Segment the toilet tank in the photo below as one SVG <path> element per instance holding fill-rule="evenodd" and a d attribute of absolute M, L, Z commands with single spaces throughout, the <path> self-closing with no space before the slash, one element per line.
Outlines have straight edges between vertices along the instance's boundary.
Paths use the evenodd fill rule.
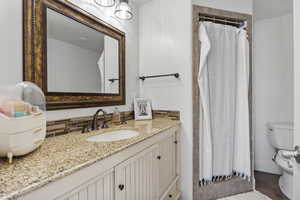
<path fill-rule="evenodd" d="M 272 123 L 268 123 L 267 126 L 267 130 L 270 143 L 275 149 L 282 150 L 293 150 L 293 134 L 294 130 L 293 123 L 289 122 L 276 122 Z"/>

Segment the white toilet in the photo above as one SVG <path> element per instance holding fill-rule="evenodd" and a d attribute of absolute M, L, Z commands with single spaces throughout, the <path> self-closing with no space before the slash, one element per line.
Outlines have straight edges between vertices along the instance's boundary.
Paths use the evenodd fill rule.
<path fill-rule="evenodd" d="M 283 192 L 290 200 L 293 192 L 293 163 L 291 159 L 287 159 L 282 156 L 282 153 L 286 151 L 293 151 L 293 123 L 287 122 L 279 122 L 275 123 L 267 123 L 269 141 L 276 151 L 276 155 L 274 156 L 274 160 L 278 166 L 282 169 L 283 173 L 279 180 L 279 185 L 282 192 Z"/>

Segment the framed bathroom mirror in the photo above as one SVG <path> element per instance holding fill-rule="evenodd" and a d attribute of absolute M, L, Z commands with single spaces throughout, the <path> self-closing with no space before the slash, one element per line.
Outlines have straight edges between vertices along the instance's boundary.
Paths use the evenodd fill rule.
<path fill-rule="evenodd" d="M 50 0 L 24 0 L 24 80 L 33 82 L 40 86 L 45 94 L 47 102 L 47 110 L 74 108 L 91 107 L 121 105 L 125 104 L 125 34 L 121 31 L 103 22 L 78 8 L 60 1 Z"/>

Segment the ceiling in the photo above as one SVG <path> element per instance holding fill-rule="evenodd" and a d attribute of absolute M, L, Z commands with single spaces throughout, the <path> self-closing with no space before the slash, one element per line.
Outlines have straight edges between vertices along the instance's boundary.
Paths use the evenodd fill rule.
<path fill-rule="evenodd" d="M 139 6 L 147 2 L 149 2 L 150 0 L 131 0 L 135 5 Z M 129 0 L 130 1 L 130 0 Z"/>
<path fill-rule="evenodd" d="M 293 0 L 254 0 L 254 16 L 255 20 L 258 20 L 272 18 L 277 17 L 288 14 L 293 12 Z"/>

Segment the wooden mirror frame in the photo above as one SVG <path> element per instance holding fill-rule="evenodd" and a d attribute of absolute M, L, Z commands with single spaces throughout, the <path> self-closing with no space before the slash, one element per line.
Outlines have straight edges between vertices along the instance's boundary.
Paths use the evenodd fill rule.
<path fill-rule="evenodd" d="M 23 80 L 32 82 L 38 85 L 42 89 L 45 94 L 47 103 L 47 110 L 69 109 L 74 108 L 94 107 L 120 105 L 124 105 L 126 100 L 125 87 L 125 33 L 106 23 L 77 7 L 59 0 L 23 0 Z M 74 20 L 118 40 L 119 44 L 119 94 L 92 93 L 54 92 L 48 92 L 47 81 L 47 21 L 46 17 L 48 8 L 49 8 Z"/>

